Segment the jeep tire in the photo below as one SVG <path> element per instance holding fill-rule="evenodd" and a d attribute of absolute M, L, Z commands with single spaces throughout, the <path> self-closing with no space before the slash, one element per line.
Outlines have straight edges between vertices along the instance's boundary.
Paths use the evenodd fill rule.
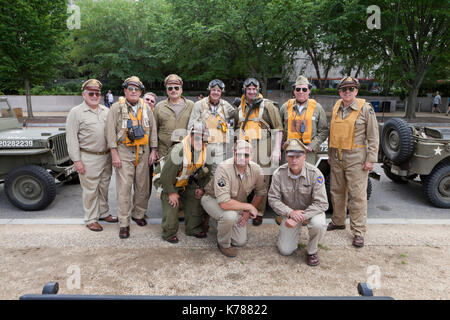
<path fill-rule="evenodd" d="M 5 181 L 5 192 L 8 199 L 14 206 L 26 211 L 35 211 L 45 209 L 54 199 L 56 195 L 56 187 L 55 180 L 44 168 L 34 165 L 24 165 L 26 166 L 18 167 L 10 172 Z"/>
<path fill-rule="evenodd" d="M 450 161 L 446 161 L 448 162 L 443 162 L 436 165 L 430 174 L 429 174 L 424 182 L 424 189 L 425 195 L 430 202 L 437 207 L 444 208 L 450 208 Z"/>
<path fill-rule="evenodd" d="M 413 154 L 414 148 L 414 141 L 412 132 L 407 123 L 403 119 L 397 118 L 391 118 L 384 123 L 383 127 L 380 141 L 383 152 L 389 160 L 390 160 L 395 164 L 400 164 L 410 159 Z"/>

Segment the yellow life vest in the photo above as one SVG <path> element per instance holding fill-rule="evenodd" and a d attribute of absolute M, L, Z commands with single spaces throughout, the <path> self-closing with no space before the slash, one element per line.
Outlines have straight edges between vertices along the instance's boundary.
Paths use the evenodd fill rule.
<path fill-rule="evenodd" d="M 245 128 L 243 126 L 248 110 L 246 110 L 245 95 L 241 96 L 241 103 L 239 107 L 239 115 L 240 127 L 239 140 L 245 140 L 249 142 L 255 139 L 260 140 L 261 138 L 261 131 L 262 127 L 261 123 L 264 123 L 263 118 L 262 120 L 264 109 L 264 100 L 260 103 L 259 109 L 252 111 L 248 118 Z M 257 98 L 263 98 L 260 93 Z M 268 127 L 265 129 L 269 129 Z"/>
<path fill-rule="evenodd" d="M 355 145 L 354 143 L 355 123 L 366 100 L 357 98 L 357 110 L 352 110 L 350 114 L 343 120 L 338 113 L 339 107 L 343 99 L 339 99 L 335 104 L 333 110 L 332 117 L 330 125 L 330 136 L 329 147 L 338 149 L 339 153 L 339 157 L 341 158 L 341 150 L 351 150 L 357 148 L 363 148 L 367 145 Z"/>
<path fill-rule="evenodd" d="M 145 109 L 145 105 L 143 99 L 139 99 L 140 105 L 137 116 L 136 118 L 131 111 L 128 111 L 124 97 L 119 97 L 119 104 L 123 107 L 121 108 L 122 118 L 122 129 L 119 135 L 119 142 L 129 147 L 136 146 L 136 158 L 135 165 L 137 166 L 139 158 L 139 152 L 140 146 L 148 145 L 149 137 L 149 122 L 147 113 Z M 131 120 L 133 126 L 137 126 L 139 124 L 144 128 L 145 134 L 143 138 L 137 139 L 131 141 L 125 133 L 125 139 L 122 139 L 127 127 L 128 120 Z"/>
<path fill-rule="evenodd" d="M 316 100 L 312 99 L 308 99 L 308 103 L 306 108 L 306 112 L 301 117 L 294 109 L 295 99 L 290 99 L 287 104 L 288 118 L 287 140 L 294 138 L 301 139 L 303 143 L 307 144 L 311 144 L 312 128 L 312 118 L 317 104 Z M 302 134 L 301 129 L 301 123 L 306 120 L 306 129 Z"/>
<path fill-rule="evenodd" d="M 208 97 L 202 99 L 202 105 L 203 111 L 202 116 L 202 120 L 204 120 L 209 131 L 210 137 L 209 135 L 208 143 L 225 143 L 227 137 L 226 132 L 227 134 L 227 125 L 226 120 L 225 111 L 221 103 L 218 104 L 216 112 L 216 115 L 212 114 L 212 113 L 208 104 Z"/>
<path fill-rule="evenodd" d="M 202 150 L 200 154 L 195 162 L 193 162 L 190 141 L 191 135 L 187 135 L 182 141 L 183 145 L 183 169 L 179 174 L 176 179 L 175 186 L 184 188 L 187 186 L 190 176 L 195 173 L 196 170 L 200 168 L 205 164 L 206 160 L 206 146 L 203 146 Z"/>

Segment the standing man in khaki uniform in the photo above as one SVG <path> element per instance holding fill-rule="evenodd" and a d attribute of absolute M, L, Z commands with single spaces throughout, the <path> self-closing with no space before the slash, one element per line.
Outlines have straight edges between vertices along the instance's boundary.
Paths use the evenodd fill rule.
<path fill-rule="evenodd" d="M 173 144 L 181 141 L 187 134 L 188 123 L 194 105 L 193 101 L 189 100 L 182 96 L 183 89 L 182 88 L 183 83 L 182 78 L 175 74 L 171 74 L 166 77 L 164 82 L 168 99 L 161 101 L 155 106 L 154 115 L 157 127 L 158 135 L 158 154 L 160 158 L 165 157 L 169 149 Z"/>
<path fill-rule="evenodd" d="M 270 101 L 266 99 L 259 93 L 260 87 L 259 81 L 253 78 L 249 78 L 244 81 L 243 90 L 244 93 L 241 98 L 241 103 L 235 115 L 235 129 L 239 131 L 239 139 L 248 141 L 252 145 L 256 158 L 255 162 L 259 164 L 265 173 L 264 181 L 267 193 L 270 186 L 270 181 L 273 171 L 277 168 L 281 158 L 281 154 L 282 134 L 283 128 L 278 109 Z M 258 216 L 253 219 L 253 225 L 257 226 L 262 223 L 267 201 L 267 197 L 265 197 L 258 206 Z"/>
<path fill-rule="evenodd" d="M 209 131 L 209 138 L 207 147 L 208 153 L 208 161 L 212 166 L 212 174 L 214 174 L 216 168 L 219 163 L 231 157 L 233 148 L 234 140 L 233 141 L 234 134 L 233 130 L 234 126 L 234 114 L 235 108 L 226 101 L 220 98 L 225 90 L 225 85 L 220 79 L 213 79 L 208 86 L 209 96 L 195 102 L 189 121 L 188 128 L 192 128 L 193 124 L 198 121 L 205 121 L 207 127 Z"/>
<path fill-rule="evenodd" d="M 295 99 L 291 99 L 282 105 L 280 112 L 281 119 L 284 127 L 284 141 L 294 138 L 299 139 L 305 144 L 307 148 L 306 161 L 311 164 L 315 164 L 315 155 L 319 150 L 320 145 L 328 138 L 328 127 L 326 114 L 322 106 L 316 100 L 309 98 L 312 86 L 305 76 L 299 76 L 293 86 L 294 90 Z"/>
<path fill-rule="evenodd" d="M 234 150 L 234 157 L 226 160 L 219 164 L 213 179 L 209 183 L 205 189 L 206 195 L 201 199 L 201 203 L 206 212 L 214 219 L 217 220 L 217 235 L 218 247 L 222 254 L 228 257 L 236 257 L 236 250 L 230 246 L 240 247 L 244 246 L 247 241 L 247 235 L 246 224 L 249 218 L 255 218 L 258 214 L 257 208 L 267 195 L 267 191 L 264 184 L 264 176 L 261 167 L 256 163 L 250 160 L 252 156 L 252 146 L 247 142 L 243 140 L 238 140 L 235 145 Z M 254 190 L 254 196 L 250 204 L 246 201 L 248 197 Z"/>
<path fill-rule="evenodd" d="M 347 208 L 347 201 L 350 214 L 350 228 L 354 237 L 353 245 L 358 248 L 364 246 L 364 238 L 366 230 L 367 206 L 367 188 L 368 174 L 373 168 L 378 157 L 379 135 L 377 119 L 372 106 L 363 99 L 356 98 L 359 86 L 359 81 L 352 77 L 345 77 L 339 81 L 338 89 L 341 97 L 334 106 L 330 125 L 329 150 L 328 154 L 331 171 L 331 185 L 330 189 L 333 207 L 333 214 L 327 230 L 345 229 L 345 224 Z"/>
<path fill-rule="evenodd" d="M 209 133 L 205 123 L 201 122 L 196 122 L 193 126 L 190 132 L 182 141 L 171 148 L 161 171 L 160 180 L 162 187 L 161 199 L 163 215 L 162 224 L 162 235 L 163 239 L 171 243 L 178 243 L 177 231 L 179 226 L 178 213 L 180 209 L 180 205 L 184 205 L 185 217 L 185 234 L 199 238 L 207 238 L 206 232 L 202 231 L 202 223 L 204 216 L 204 212 L 201 207 L 200 200 L 204 193 L 204 188 L 210 177 L 210 166 L 205 164 L 207 155 L 206 146 L 208 139 Z"/>
<path fill-rule="evenodd" d="M 71 109 L 67 117 L 66 132 L 66 138 L 69 155 L 74 164 L 75 168 L 78 173 L 82 190 L 83 205 L 86 226 L 93 231 L 102 231 L 103 229 L 97 221 L 101 220 L 114 223 L 119 220 L 109 214 L 108 191 L 112 172 L 110 151 L 107 146 L 104 130 L 109 109 L 104 106 L 99 104 L 102 84 L 97 79 L 91 79 L 83 83 L 82 88 L 83 103 Z"/>
<path fill-rule="evenodd" d="M 275 172 L 273 176 L 270 190 L 268 196 L 269 203 L 274 210 L 282 219 L 277 245 L 279 252 L 283 255 L 290 255 L 297 249 L 300 234 L 301 226 L 306 225 L 308 229 L 309 237 L 309 241 L 307 247 L 307 264 L 311 266 L 315 266 L 319 264 L 318 249 L 318 245 L 326 232 L 326 221 L 325 212 L 328 208 L 328 203 L 324 178 L 320 170 L 314 167 L 314 165 L 305 162 L 306 158 L 307 147 L 298 139 L 293 138 L 289 140 L 283 145 L 286 152 L 287 163 L 279 167 Z"/>
<path fill-rule="evenodd" d="M 132 76 L 124 81 L 123 85 L 125 97 L 121 97 L 118 101 L 111 106 L 106 125 L 106 135 L 108 146 L 111 150 L 112 162 L 116 172 L 116 184 L 119 222 L 120 226 L 119 236 L 121 239 L 128 238 L 130 234 L 130 216 L 140 226 L 145 226 L 147 223 L 144 217 L 147 211 L 149 196 L 149 167 L 157 158 L 157 134 L 155 121 L 150 107 L 146 105 L 140 97 L 144 86 L 138 77 Z"/>

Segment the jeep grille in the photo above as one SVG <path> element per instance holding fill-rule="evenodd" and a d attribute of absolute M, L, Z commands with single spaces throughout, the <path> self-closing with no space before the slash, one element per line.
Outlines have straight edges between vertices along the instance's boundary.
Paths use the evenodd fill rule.
<path fill-rule="evenodd" d="M 52 152 L 55 157 L 56 163 L 59 164 L 63 163 L 69 160 L 69 158 L 67 146 L 66 141 L 66 137 L 65 133 L 62 133 L 49 139 Z"/>

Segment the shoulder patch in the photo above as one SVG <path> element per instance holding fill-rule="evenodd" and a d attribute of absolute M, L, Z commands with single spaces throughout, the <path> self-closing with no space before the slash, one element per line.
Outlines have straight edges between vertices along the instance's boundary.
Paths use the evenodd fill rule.
<path fill-rule="evenodd" d="M 373 108 L 371 106 L 369 109 L 369 113 L 372 115 L 376 114 L 375 113 Z"/>
<path fill-rule="evenodd" d="M 317 179 L 317 181 L 320 185 L 321 184 L 325 181 L 324 180 L 323 176 L 319 176 Z"/>
<path fill-rule="evenodd" d="M 220 178 L 217 183 L 218 186 L 221 187 L 225 187 L 226 185 L 226 180 L 224 178 Z"/>

